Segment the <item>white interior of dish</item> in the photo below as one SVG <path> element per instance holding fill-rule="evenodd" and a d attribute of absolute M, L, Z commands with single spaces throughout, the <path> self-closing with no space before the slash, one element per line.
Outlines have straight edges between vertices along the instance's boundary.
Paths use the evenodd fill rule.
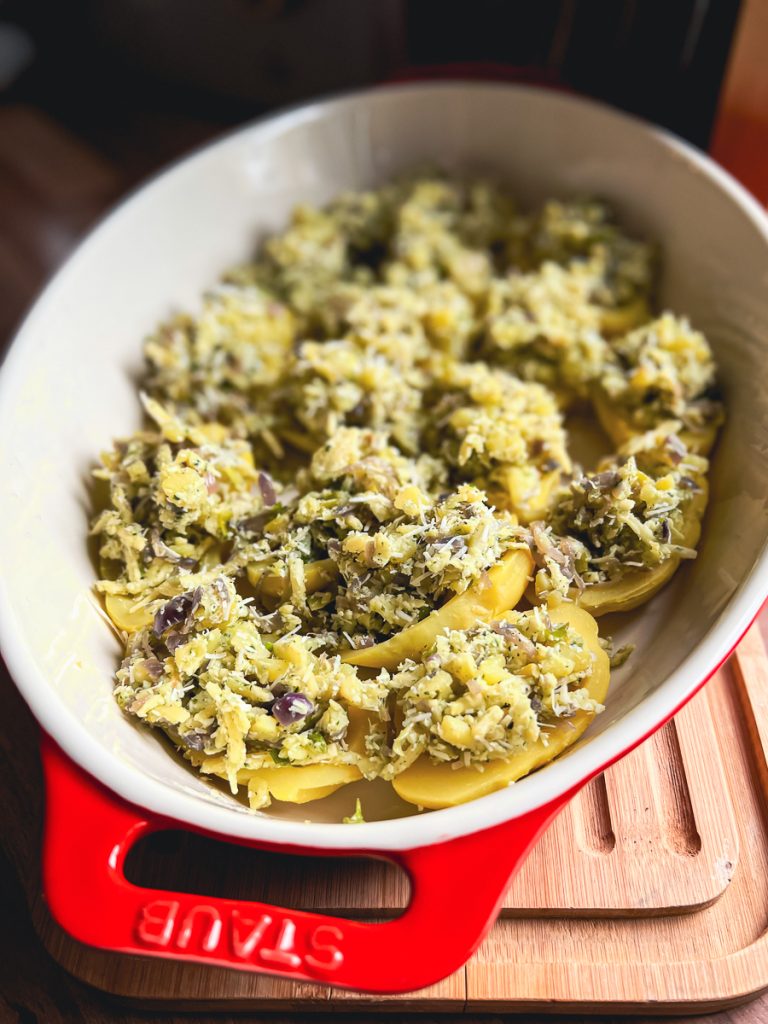
<path fill-rule="evenodd" d="M 0 376 L 0 470 L 3 528 L 0 532 L 0 636 L 12 673 L 37 716 L 69 754 L 118 792 L 137 803 L 216 831 L 317 846 L 412 846 L 490 825 L 550 799 L 624 750 L 679 705 L 733 645 L 764 597 L 768 480 L 768 300 L 768 245 L 763 214 L 732 181 L 691 150 L 650 128 L 591 103 L 539 90 L 479 85 L 424 85 L 377 91 L 320 103 L 242 130 L 172 168 L 117 209 L 87 240 L 46 291 L 27 320 Z M 639 648 L 612 684 L 607 708 L 571 754 L 503 792 L 454 811 L 420 815 L 416 820 L 354 828 L 303 822 L 337 822 L 355 803 L 351 788 L 322 803 L 253 816 L 224 792 L 197 779 L 153 734 L 128 722 L 112 701 L 111 681 L 119 651 L 91 592 L 94 570 L 84 543 L 89 512 L 88 477 L 98 451 L 139 424 L 136 378 L 141 368 L 141 338 L 174 309 L 194 307 L 201 292 L 229 265 L 247 258 L 265 233 L 281 228 L 297 202 L 321 203 L 345 189 L 367 187 L 425 161 L 455 172 L 486 170 L 507 180 L 524 205 L 550 195 L 595 194 L 613 201 L 628 226 L 663 243 L 663 299 L 673 310 L 688 313 L 715 345 L 727 398 L 728 422 L 715 457 L 711 500 L 701 553 L 643 612 L 606 624 L 622 643 L 631 639 Z M 364 789 L 366 817 L 388 816 L 397 811 L 382 785 Z"/>

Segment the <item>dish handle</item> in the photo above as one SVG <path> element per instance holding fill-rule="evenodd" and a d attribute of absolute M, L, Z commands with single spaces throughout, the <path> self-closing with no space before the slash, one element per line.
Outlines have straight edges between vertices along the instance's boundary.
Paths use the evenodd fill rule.
<path fill-rule="evenodd" d="M 346 919 L 262 903 L 141 887 L 129 881 L 124 874 L 125 855 L 140 838 L 159 830 L 186 827 L 125 802 L 76 766 L 46 734 L 42 737 L 41 749 L 46 785 L 46 806 L 43 851 L 43 890 L 52 916 L 65 931 L 82 943 L 111 951 L 213 965 L 380 993 L 412 991 L 434 983 L 461 967 L 479 944 L 495 917 L 508 883 L 542 832 L 569 798 L 565 796 L 519 818 L 478 833 L 411 850 L 390 852 L 283 848 L 286 852 L 337 855 L 385 856 L 407 872 L 412 884 L 410 904 L 399 918 L 378 923 Z M 281 850 L 273 844 L 245 842 L 257 848 Z"/>

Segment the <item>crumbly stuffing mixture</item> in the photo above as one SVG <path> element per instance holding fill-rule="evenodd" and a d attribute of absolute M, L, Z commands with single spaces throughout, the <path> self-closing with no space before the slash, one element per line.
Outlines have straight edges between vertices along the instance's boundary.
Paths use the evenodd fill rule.
<path fill-rule="evenodd" d="M 571 590 L 620 579 L 630 570 L 648 571 L 673 557 L 694 559 L 696 552 L 686 538 L 692 515 L 700 515 L 695 500 L 701 493 L 709 460 L 690 453 L 676 432 L 680 425 L 672 422 L 630 441 L 614 456 L 604 459 L 596 472 L 575 475 L 561 495 L 548 521 L 531 524 L 530 541 L 539 569 L 536 576 L 536 592 L 541 597 L 554 593 L 566 597 Z"/>
<path fill-rule="evenodd" d="M 355 764 L 363 774 L 375 775 L 381 766 L 374 751 L 361 753 L 349 748 L 350 714 L 370 713 L 372 718 L 386 718 L 387 687 L 377 680 L 363 680 L 337 656 L 318 652 L 312 639 L 294 632 L 264 634 L 250 616 L 249 604 L 239 596 L 230 578 L 217 576 L 210 584 L 185 592 L 159 607 L 150 626 L 130 635 L 114 691 L 119 704 L 129 714 L 164 731 L 192 762 L 226 776 L 234 793 L 240 782 L 248 783 L 248 771 L 281 764 L 299 766 L 322 763 Z M 256 790 L 251 797 L 263 799 L 264 793 Z"/>
<path fill-rule="evenodd" d="M 560 201 L 548 200 L 537 212 L 519 219 L 512 234 L 510 251 L 511 263 L 529 269 L 539 268 L 547 262 L 572 267 L 581 262 L 590 262 L 600 273 L 588 297 L 596 306 L 610 309 L 629 305 L 640 299 L 647 299 L 654 283 L 657 255 L 653 245 L 630 236 L 618 225 L 612 211 L 606 204 L 591 200 Z"/>
<path fill-rule="evenodd" d="M 599 712 L 585 693 L 593 658 L 573 628 L 551 623 L 544 605 L 465 630 L 440 631 L 429 648 L 391 672 L 362 670 L 342 662 L 342 652 L 377 644 L 418 623 L 470 588 L 486 586 L 488 571 L 511 549 L 528 546 L 535 557 L 538 599 L 577 599 L 583 589 L 695 555 L 689 523 L 700 514 L 708 462 L 685 447 L 689 431 L 716 428 L 722 418 L 712 351 L 703 335 L 671 312 L 654 319 L 657 249 L 623 230 L 608 205 L 591 199 L 550 200 L 534 211 L 522 211 L 506 189 L 489 180 L 460 181 L 425 173 L 295 211 L 287 229 L 266 240 L 253 262 L 231 269 L 203 298 L 197 313 L 176 313 L 146 340 L 142 398 L 149 425 L 104 454 L 96 474 L 107 493 L 91 527 L 100 553 L 99 593 L 126 649 L 114 692 L 126 713 L 162 730 L 197 769 L 246 788 L 252 808 L 266 806 L 270 793 L 259 771 L 269 766 L 353 766 L 365 776 L 394 777 L 422 754 L 435 761 L 480 766 L 542 740 L 551 724 L 582 709 Z M 597 396 L 638 435 L 592 473 L 571 464 L 564 409 Z"/>
<path fill-rule="evenodd" d="M 155 400 L 144 398 L 144 407 L 156 427 L 139 432 L 102 455 L 102 466 L 94 473 L 108 488 L 107 507 L 94 518 L 91 533 L 98 538 L 102 577 L 97 586 L 102 593 L 116 599 L 134 614 L 153 609 L 160 599 L 177 595 L 196 583 L 222 572 L 232 575 L 244 567 L 226 558 L 241 522 L 258 514 L 275 499 L 274 486 L 266 475 L 255 468 L 251 446 L 215 424 L 192 425 L 165 411 Z"/>
<path fill-rule="evenodd" d="M 447 630 L 417 661 L 405 661 L 391 677 L 381 675 L 395 693 L 398 726 L 385 776 L 390 778 L 409 767 L 424 752 L 435 761 L 473 766 L 508 756 L 543 738 L 549 725 L 580 710 L 600 711 L 584 687 L 592 671 L 594 656 L 580 637 L 567 623 L 554 625 L 543 607 L 524 612 L 511 612 L 504 620 L 481 625 L 468 631 Z"/>
<path fill-rule="evenodd" d="M 462 593 L 508 550 L 520 544 L 513 516 L 493 510 L 484 492 L 467 483 L 441 493 L 444 477 L 439 462 L 428 456 L 410 460 L 386 442 L 386 436 L 357 428 L 344 428 L 316 452 L 305 479 L 313 488 L 303 492 L 290 509 L 280 507 L 274 518 L 263 523 L 262 537 L 273 547 L 274 559 L 264 564 L 258 576 L 279 574 L 285 581 L 285 592 L 308 628 L 320 633 L 336 648 L 367 646 L 418 621 L 454 594 Z M 335 575 L 332 587 L 315 591 L 308 573 L 323 560 L 330 563 Z"/>
<path fill-rule="evenodd" d="M 590 296 L 601 280 L 601 268 L 586 261 L 565 266 L 546 261 L 539 269 L 527 273 L 513 270 L 504 278 L 494 283 L 489 293 L 483 348 L 484 358 L 508 369 L 524 380 L 537 381 L 562 394 L 562 402 L 569 402 L 572 396 L 586 396 L 588 385 L 598 377 L 609 353 L 609 346 L 599 329 L 599 310 L 590 300 Z"/>
<path fill-rule="evenodd" d="M 479 479 L 487 485 L 495 483 L 495 476 L 508 469 L 534 474 L 534 484 L 541 474 L 570 469 L 566 434 L 561 413 L 551 392 L 539 384 L 524 382 L 509 372 L 488 366 L 485 362 L 462 363 L 437 357 L 431 363 L 432 390 L 429 421 L 423 435 L 423 446 L 466 479 Z"/>
<path fill-rule="evenodd" d="M 721 423 L 724 417 L 723 406 L 718 396 L 714 356 L 705 336 L 692 328 L 688 319 L 667 313 L 615 340 L 611 346 L 612 358 L 606 363 L 599 380 L 600 385 L 611 403 L 640 430 L 651 429 L 663 421 L 672 418 L 679 420 L 684 428 L 695 431 Z"/>

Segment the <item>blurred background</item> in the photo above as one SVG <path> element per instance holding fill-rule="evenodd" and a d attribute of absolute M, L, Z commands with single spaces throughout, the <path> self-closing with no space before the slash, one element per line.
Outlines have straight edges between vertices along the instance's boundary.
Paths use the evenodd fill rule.
<path fill-rule="evenodd" d="M 708 141 L 722 78 L 740 8 L 737 0 L 368 0 L 7 0 L 0 4 L 0 20 L 17 35 L 17 77 L 12 81 L 11 58 L 1 56 L 10 97 L 36 104 L 119 155 L 122 136 L 169 114 L 234 122 L 270 108 L 326 92 L 373 83 L 430 66 L 474 62 L 497 65 L 509 77 L 561 83 L 663 124 L 705 148 Z"/>
<path fill-rule="evenodd" d="M 76 238 L 104 207 L 158 166 L 223 130 L 275 108 L 329 92 L 423 75 L 498 77 L 584 92 L 665 126 L 705 149 L 709 147 L 745 8 L 768 5 L 762 0 L 285 0 L 0 0 L 0 339 L 7 335 L 41 280 L 60 262 Z"/>

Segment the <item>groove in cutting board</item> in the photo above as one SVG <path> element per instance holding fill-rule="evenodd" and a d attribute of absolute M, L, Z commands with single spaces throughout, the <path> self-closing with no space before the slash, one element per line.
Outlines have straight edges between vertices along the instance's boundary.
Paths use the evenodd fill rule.
<path fill-rule="evenodd" d="M 599 855 L 608 855 L 615 849 L 616 841 L 611 820 L 607 791 L 604 776 L 600 775 L 586 786 L 579 798 L 579 813 L 573 816 L 577 844 L 580 849 Z"/>
<path fill-rule="evenodd" d="M 503 914 L 521 916 L 531 912 L 553 916 L 603 916 L 676 914 L 700 909 L 721 896 L 729 881 L 712 867 L 727 851 L 732 864 L 738 859 L 737 829 L 730 803 L 717 734 L 705 702 L 696 702 L 688 706 L 678 717 L 582 791 L 564 810 L 536 847 L 506 894 Z"/>
<path fill-rule="evenodd" d="M 656 758 L 652 761 L 655 784 L 655 792 L 663 821 L 662 835 L 666 845 L 672 852 L 682 856 L 692 857 L 701 852 L 702 842 L 695 820 L 688 781 L 684 770 L 676 723 L 672 721 L 654 737 Z"/>

